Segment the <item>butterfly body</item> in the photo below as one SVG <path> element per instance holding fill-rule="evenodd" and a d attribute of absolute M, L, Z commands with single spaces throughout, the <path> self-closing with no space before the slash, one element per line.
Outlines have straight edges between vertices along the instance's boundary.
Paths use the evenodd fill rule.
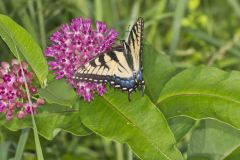
<path fill-rule="evenodd" d="M 142 88 L 142 95 L 144 92 L 144 81 L 142 75 L 142 64 L 141 59 L 142 49 L 143 27 L 143 19 L 139 18 L 137 22 L 133 26 L 130 32 L 129 37 L 127 42 L 121 40 L 121 45 L 112 48 L 109 52 L 103 53 L 96 57 L 91 60 L 79 68 L 75 73 L 72 80 L 80 81 L 100 83 L 107 83 L 111 86 L 115 87 L 128 92 L 128 97 L 130 102 L 130 93 L 140 87 Z"/>

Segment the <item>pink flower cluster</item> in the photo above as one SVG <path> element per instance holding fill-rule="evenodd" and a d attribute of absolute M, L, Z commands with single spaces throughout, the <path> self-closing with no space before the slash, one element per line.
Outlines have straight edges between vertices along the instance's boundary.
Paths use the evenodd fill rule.
<path fill-rule="evenodd" d="M 91 21 L 90 19 L 77 18 L 72 20 L 71 24 L 67 25 L 63 25 L 59 30 L 52 34 L 50 38 L 53 44 L 45 50 L 45 56 L 51 57 L 51 60 L 49 62 L 50 70 L 53 70 L 55 75 L 56 75 L 56 79 L 66 78 L 67 82 L 71 84 L 77 91 L 77 93 L 83 97 L 85 101 L 91 101 L 93 98 L 93 94 L 95 90 L 101 97 L 106 91 L 106 87 L 102 84 L 81 82 L 77 83 L 72 80 L 72 77 L 77 68 L 99 54 L 108 51 L 114 43 L 117 36 L 117 32 L 112 29 L 108 30 L 106 24 L 98 21 L 96 24 L 96 30 L 92 30 Z"/>
<path fill-rule="evenodd" d="M 20 119 L 25 117 L 26 115 L 31 114 L 31 107 L 28 101 L 27 95 L 24 82 L 24 77 L 22 74 L 22 70 L 20 69 L 20 65 L 18 61 L 15 59 L 13 59 L 10 65 L 8 62 L 1 62 L 0 71 L 0 112 L 5 113 L 5 116 L 7 120 L 11 120 L 14 116 L 15 115 Z M 33 74 L 32 72 L 27 70 L 28 69 L 28 65 L 24 62 L 22 62 L 22 65 L 24 73 L 29 89 L 31 95 L 31 99 L 36 94 L 37 90 L 37 89 L 32 83 L 33 78 Z M 38 98 L 38 99 L 32 101 L 35 101 L 32 105 L 33 112 L 36 113 L 36 109 L 39 105 L 43 105 L 45 103 L 43 99 Z"/>

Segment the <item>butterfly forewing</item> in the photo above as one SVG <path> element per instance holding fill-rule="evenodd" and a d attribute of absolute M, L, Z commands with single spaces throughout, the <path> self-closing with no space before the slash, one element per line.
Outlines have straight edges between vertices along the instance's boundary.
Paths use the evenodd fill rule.
<path fill-rule="evenodd" d="M 115 76 L 123 79 L 124 78 L 129 78 L 133 76 L 131 68 L 127 65 L 127 61 L 125 57 L 123 52 L 114 50 L 103 54 L 93 59 L 85 64 L 76 71 L 73 77 L 74 80 L 83 81 L 87 81 L 100 82 L 98 83 L 105 82 L 110 82 L 114 80 L 111 77 Z"/>
<path fill-rule="evenodd" d="M 143 18 L 139 18 L 135 24 L 133 26 L 130 32 L 128 39 L 128 43 L 130 50 L 130 54 L 132 55 L 133 63 L 133 67 L 134 71 L 139 71 L 137 70 L 141 69 L 142 62 L 141 61 L 142 47 L 143 35 L 144 23 Z"/>

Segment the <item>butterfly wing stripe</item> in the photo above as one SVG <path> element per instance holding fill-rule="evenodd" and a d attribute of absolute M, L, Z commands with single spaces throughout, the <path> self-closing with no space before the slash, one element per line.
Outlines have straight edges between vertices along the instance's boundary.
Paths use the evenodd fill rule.
<path fill-rule="evenodd" d="M 114 51 L 112 52 L 106 53 L 101 55 L 87 63 L 82 67 L 78 69 L 78 70 L 74 76 L 75 77 L 81 77 L 77 79 L 83 80 L 87 80 L 86 81 L 90 79 L 95 80 L 102 81 L 111 76 L 115 76 L 114 75 L 118 77 L 125 78 L 132 77 L 132 71 L 129 67 L 127 63 L 126 57 L 125 57 L 123 52 Z"/>
<path fill-rule="evenodd" d="M 89 63 L 92 67 L 96 67 L 97 66 L 95 62 L 95 58 L 93 61 L 92 59 Z"/>

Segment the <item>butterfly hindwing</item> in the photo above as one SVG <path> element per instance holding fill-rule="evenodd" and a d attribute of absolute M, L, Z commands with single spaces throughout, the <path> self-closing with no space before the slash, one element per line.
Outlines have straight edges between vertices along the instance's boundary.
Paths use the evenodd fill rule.
<path fill-rule="evenodd" d="M 107 82 L 114 86 L 118 88 L 122 88 L 123 90 L 127 90 L 128 86 L 121 83 L 124 79 L 131 79 L 133 76 L 131 68 L 128 65 L 128 63 L 124 54 L 124 52 L 115 50 L 102 54 L 86 63 L 76 71 L 73 77 L 74 80 L 81 81 L 94 82 L 98 83 Z"/>

